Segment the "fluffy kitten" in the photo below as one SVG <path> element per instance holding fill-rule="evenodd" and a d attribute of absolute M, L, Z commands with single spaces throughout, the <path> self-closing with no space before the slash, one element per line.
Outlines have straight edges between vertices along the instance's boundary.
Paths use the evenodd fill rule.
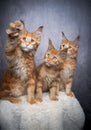
<path fill-rule="evenodd" d="M 2 80 L 2 86 L 0 92 L 0 99 L 3 99 L 8 100 L 14 103 L 16 103 L 20 102 L 20 99 L 15 97 L 17 97 L 20 96 L 26 93 L 24 92 L 28 92 L 27 93 L 28 102 L 32 104 L 35 103 L 35 96 L 34 98 L 35 86 L 36 78 L 35 74 L 35 70 L 34 55 L 38 46 L 40 43 L 41 38 L 41 34 L 43 27 L 44 26 L 40 26 L 35 32 L 30 32 L 26 31 L 24 24 L 22 21 L 16 21 L 12 23 L 11 22 L 9 29 L 6 30 L 6 31 L 8 35 L 8 39 L 5 48 L 5 54 L 8 65 L 8 69 L 6 71 L 4 76 Z"/>
<path fill-rule="evenodd" d="M 64 53 L 66 57 L 66 55 L 67 49 L 66 49 L 63 51 L 59 51 L 55 49 L 51 41 L 52 40 L 49 40 L 49 44 L 48 49 L 45 55 L 44 59 L 44 63 L 39 66 L 38 71 L 37 86 L 37 100 L 42 101 L 42 91 L 45 92 L 49 90 L 50 90 L 50 99 L 53 100 L 58 100 L 57 96 L 58 96 L 59 91 L 60 77 L 60 71 L 63 67 L 63 61 L 62 57 Z"/>
<path fill-rule="evenodd" d="M 72 83 L 74 75 L 74 73 L 76 66 L 77 60 L 77 56 L 79 45 L 79 41 L 80 37 L 79 36 L 73 41 L 69 41 L 66 37 L 64 33 L 62 31 L 62 42 L 60 46 L 60 49 L 63 50 L 66 48 L 68 49 L 67 52 L 67 57 L 65 61 L 64 62 L 63 70 L 60 71 L 60 75 L 63 82 L 63 84 L 65 88 L 66 94 L 69 96 L 73 96 L 72 92 L 71 88 L 72 90 Z M 61 85 L 60 88 L 61 90 Z"/>

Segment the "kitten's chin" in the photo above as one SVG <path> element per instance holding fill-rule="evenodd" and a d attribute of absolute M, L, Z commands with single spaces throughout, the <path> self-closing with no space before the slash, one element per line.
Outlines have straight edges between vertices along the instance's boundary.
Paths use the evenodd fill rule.
<path fill-rule="evenodd" d="M 47 67 L 51 67 L 51 65 L 49 63 L 45 62 L 45 64 Z"/>
<path fill-rule="evenodd" d="M 45 65 L 50 68 L 50 67 L 54 67 L 55 66 L 51 64 L 46 62 Z"/>
<path fill-rule="evenodd" d="M 24 48 L 21 49 L 25 52 L 29 52 L 31 50 Z"/>
<path fill-rule="evenodd" d="M 31 52 L 33 49 L 34 48 L 20 48 L 25 52 Z"/>

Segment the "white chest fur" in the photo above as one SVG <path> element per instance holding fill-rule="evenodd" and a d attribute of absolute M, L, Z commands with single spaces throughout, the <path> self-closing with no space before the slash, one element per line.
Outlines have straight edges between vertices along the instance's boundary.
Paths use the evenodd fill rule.
<path fill-rule="evenodd" d="M 26 70 L 27 67 L 24 61 L 25 60 L 20 58 L 22 57 L 16 57 L 14 60 L 14 64 L 13 71 L 15 75 L 16 76 L 20 78 L 22 80 L 26 80 L 27 78 L 27 68 Z"/>
<path fill-rule="evenodd" d="M 63 70 L 61 70 L 60 75 L 62 80 L 66 83 L 71 75 L 72 76 L 73 76 L 74 70 L 69 67 L 70 66 L 65 66 Z"/>
<path fill-rule="evenodd" d="M 48 89 L 53 81 L 56 80 L 57 76 L 58 78 L 59 72 L 56 72 L 52 70 L 53 71 L 49 70 L 48 71 L 43 68 L 42 68 L 40 73 L 41 75 L 41 77 L 43 81 L 43 87 L 46 91 Z"/>

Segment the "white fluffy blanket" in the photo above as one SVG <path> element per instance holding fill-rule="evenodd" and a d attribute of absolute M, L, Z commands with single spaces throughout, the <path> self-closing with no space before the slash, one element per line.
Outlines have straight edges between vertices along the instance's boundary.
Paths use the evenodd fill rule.
<path fill-rule="evenodd" d="M 0 101 L 0 130 L 82 130 L 83 124 L 84 126 L 84 121 L 85 119 L 83 111 L 79 103 L 75 97 L 70 97 L 66 96 L 64 92 L 60 92 L 59 99 L 59 101 L 50 101 L 48 93 L 44 93 L 43 96 L 44 102 L 32 105 L 31 105 L 26 101 L 26 97 L 25 96 L 21 97 L 23 100 L 24 101 L 20 104 L 13 104 L 8 101 Z"/>

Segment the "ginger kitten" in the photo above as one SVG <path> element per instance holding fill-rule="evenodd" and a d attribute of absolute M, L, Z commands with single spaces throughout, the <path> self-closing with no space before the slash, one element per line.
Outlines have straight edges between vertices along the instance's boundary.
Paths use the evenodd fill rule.
<path fill-rule="evenodd" d="M 65 61 L 64 62 L 63 70 L 60 71 L 60 75 L 63 82 L 64 88 L 65 86 L 65 91 L 68 96 L 73 96 L 72 91 L 72 85 L 74 74 L 74 73 L 76 66 L 77 61 L 77 57 L 79 46 L 79 41 L 80 37 L 79 36 L 73 41 L 69 41 L 66 37 L 64 33 L 62 31 L 62 42 L 60 46 L 60 50 L 64 50 L 65 48 L 69 49 L 67 51 L 67 57 Z M 61 90 L 61 87 L 60 88 Z"/>
<path fill-rule="evenodd" d="M 25 28 L 24 22 L 20 21 L 16 21 L 12 23 L 11 23 L 9 27 L 6 31 L 8 35 L 8 39 L 5 48 L 5 56 L 8 64 L 8 68 L 6 71 L 4 76 L 2 80 L 2 86 L 0 92 L 0 99 L 3 99 L 8 100 L 14 103 L 16 103 L 20 102 L 20 99 L 16 97 L 18 97 L 26 93 L 27 93 L 27 98 L 28 102 L 32 104 L 36 102 L 35 99 L 34 93 L 35 91 L 35 84 L 36 80 L 35 69 L 34 56 L 37 49 L 40 43 L 43 26 L 41 26 L 34 32 L 28 32 Z"/>
<path fill-rule="evenodd" d="M 57 96 L 58 96 L 59 91 L 60 77 L 60 71 L 63 67 L 63 61 L 62 57 L 64 53 L 66 57 L 66 55 L 67 49 L 66 49 L 63 51 L 59 50 L 59 51 L 55 49 L 51 41 L 52 40 L 49 40 L 49 44 L 48 49 L 45 55 L 44 59 L 44 63 L 39 66 L 38 69 L 37 87 L 36 91 L 37 93 L 37 101 L 38 99 L 41 103 L 42 99 L 42 91 L 45 92 L 49 90 L 50 92 L 50 99 L 53 100 L 58 100 Z"/>

